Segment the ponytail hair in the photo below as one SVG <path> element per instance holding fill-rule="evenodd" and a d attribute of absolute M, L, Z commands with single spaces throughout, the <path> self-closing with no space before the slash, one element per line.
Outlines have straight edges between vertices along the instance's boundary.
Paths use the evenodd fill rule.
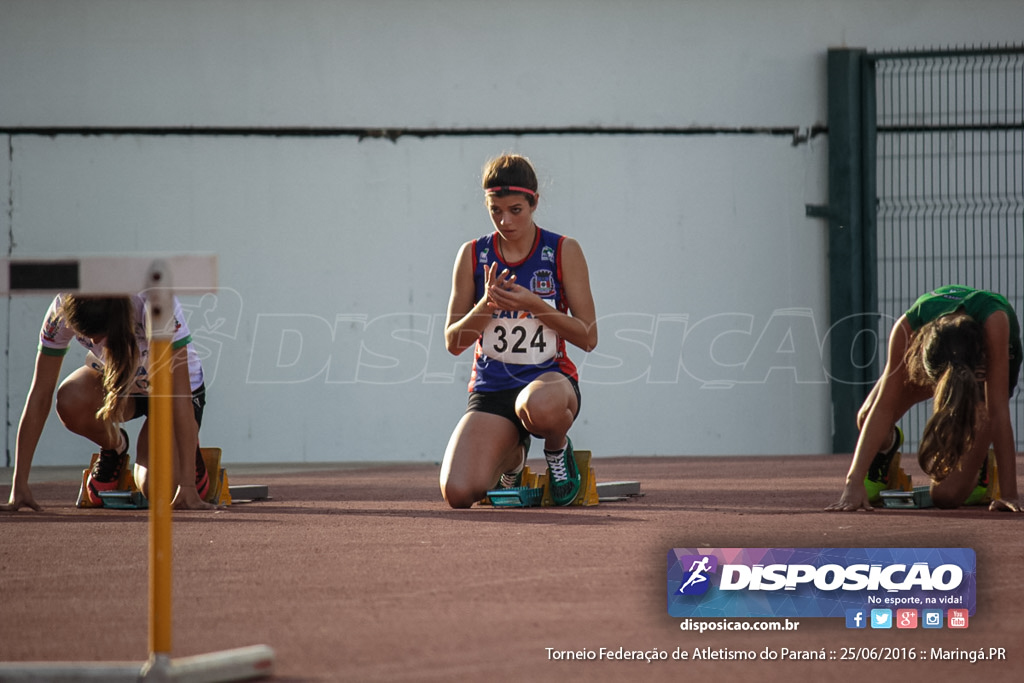
<path fill-rule="evenodd" d="M 78 335 L 88 337 L 106 335 L 102 383 L 104 394 L 103 403 L 95 416 L 100 419 L 118 424 L 126 420 L 131 387 L 139 360 L 140 353 L 135 333 L 136 322 L 130 298 L 124 297 L 86 297 L 64 296 L 62 302 L 62 311 L 68 326 Z"/>
<path fill-rule="evenodd" d="M 972 448 L 978 411 L 983 402 L 983 393 L 976 376 L 977 371 L 985 369 L 984 335 L 981 325 L 963 312 L 941 317 L 919 329 L 907 352 L 906 359 L 911 380 L 920 385 L 934 387 L 933 411 L 925 426 L 918 452 L 919 463 L 923 470 L 936 481 L 941 481 L 957 468 L 961 456 Z"/>

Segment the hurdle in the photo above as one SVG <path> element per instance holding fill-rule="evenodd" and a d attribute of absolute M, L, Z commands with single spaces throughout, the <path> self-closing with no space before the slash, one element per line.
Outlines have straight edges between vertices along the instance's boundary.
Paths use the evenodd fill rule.
<path fill-rule="evenodd" d="M 217 289 L 217 259 L 213 254 L 86 256 L 0 259 L 0 295 L 71 293 L 101 296 L 125 296 L 146 289 L 148 302 L 147 331 L 150 342 L 149 452 L 149 565 L 148 660 L 144 662 L 44 662 L 0 663 L 0 683 L 104 681 L 112 683 L 134 681 L 208 683 L 251 680 L 273 676 L 276 656 L 270 646 L 258 645 L 176 659 L 172 659 L 172 528 L 171 491 L 173 448 L 172 354 L 174 277 L 186 281 L 190 292 L 211 292 Z"/>

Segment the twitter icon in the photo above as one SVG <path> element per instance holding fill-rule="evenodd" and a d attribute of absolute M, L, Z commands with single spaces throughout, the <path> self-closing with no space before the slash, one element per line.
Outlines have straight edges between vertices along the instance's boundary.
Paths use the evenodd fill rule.
<path fill-rule="evenodd" d="M 892 611 L 889 609 L 872 609 L 870 614 L 871 618 L 871 627 L 875 629 L 892 629 Z"/>

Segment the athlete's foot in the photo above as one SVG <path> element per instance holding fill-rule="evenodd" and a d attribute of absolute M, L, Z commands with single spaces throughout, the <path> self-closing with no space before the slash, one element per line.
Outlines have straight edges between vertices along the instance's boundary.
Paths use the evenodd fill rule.
<path fill-rule="evenodd" d="M 498 489 L 506 489 L 517 488 L 522 485 L 522 475 L 528 455 L 530 443 L 528 436 L 526 441 L 521 442 L 521 459 L 518 466 L 514 470 L 502 474 L 498 482 Z"/>
<path fill-rule="evenodd" d="M 566 444 L 563 449 L 556 451 L 545 450 L 545 456 L 548 466 L 548 481 L 552 500 L 556 506 L 565 506 L 571 504 L 575 499 L 580 489 L 581 479 L 575 460 L 571 440 L 566 436 Z"/>
<path fill-rule="evenodd" d="M 201 499 L 196 491 L 190 487 L 180 487 L 171 503 L 172 510 L 211 510 L 218 509 L 218 505 L 207 502 Z"/>

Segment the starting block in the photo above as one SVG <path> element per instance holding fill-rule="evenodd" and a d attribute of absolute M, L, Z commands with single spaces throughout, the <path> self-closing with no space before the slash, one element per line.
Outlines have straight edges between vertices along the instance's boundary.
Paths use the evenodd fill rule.
<path fill-rule="evenodd" d="M 910 477 L 900 469 L 896 481 L 904 487 L 881 491 L 879 495 L 883 507 L 891 509 L 924 509 L 934 507 L 930 492 L 930 486 L 910 487 Z M 988 455 L 987 465 L 988 487 L 976 487 L 964 503 L 965 506 L 989 504 L 992 500 L 1001 498 L 998 479 L 998 470 L 994 452 L 990 450 Z"/>
<path fill-rule="evenodd" d="M 130 455 L 126 453 L 120 456 L 122 461 L 120 465 L 121 469 L 117 488 L 119 492 L 137 492 L 138 490 L 135 484 L 131 466 L 129 468 L 130 460 Z M 86 493 L 88 476 L 99 457 L 99 453 L 95 453 L 91 456 L 89 467 L 83 470 L 82 475 L 80 488 L 76 502 L 76 507 L 84 508 L 103 507 L 93 503 Z"/>
<path fill-rule="evenodd" d="M 265 485 L 252 485 L 230 486 L 226 471 L 221 465 L 222 450 L 218 448 L 201 448 L 200 452 L 210 478 L 210 486 L 204 501 L 222 506 L 230 505 L 234 502 L 252 502 L 270 499 L 269 487 Z M 137 488 L 130 463 L 130 456 L 125 453 L 117 489 L 99 493 L 103 505 L 94 505 L 86 494 L 87 479 L 92 468 L 100 454 L 94 453 L 91 458 L 89 468 L 83 470 L 80 489 L 76 503 L 76 507 L 87 508 L 101 507 L 113 509 L 148 509 L 148 500 Z"/>
<path fill-rule="evenodd" d="M 612 482 L 598 483 L 596 487 L 600 502 L 605 502 L 620 501 L 642 496 L 639 481 L 618 481 Z"/>
<path fill-rule="evenodd" d="M 489 491 L 480 504 L 489 504 L 495 507 L 521 507 L 554 506 L 547 484 L 547 473 L 540 474 L 532 472 L 529 466 L 525 466 L 522 475 L 522 486 L 514 489 L 494 489 Z M 569 506 L 593 506 L 599 504 L 598 486 L 594 470 L 591 465 L 592 453 L 588 450 L 574 450 L 574 457 L 581 478 L 579 494 Z"/>
<path fill-rule="evenodd" d="M 492 506 L 497 507 L 533 507 L 541 505 L 543 497 L 543 489 L 539 488 L 523 487 L 518 487 L 507 489 L 497 489 L 488 492 L 488 498 Z"/>
<path fill-rule="evenodd" d="M 930 494 L 930 487 L 926 486 L 913 487 L 912 477 L 905 472 L 901 465 L 902 452 L 897 452 L 890 463 L 888 475 L 888 482 L 892 483 L 892 488 L 877 492 L 877 498 L 868 501 L 892 509 L 913 509 L 928 508 L 933 506 Z"/>
<path fill-rule="evenodd" d="M 229 493 L 231 504 L 240 503 L 270 500 L 269 489 L 268 485 L 237 485 L 229 487 Z"/>
<path fill-rule="evenodd" d="M 908 491 L 895 489 L 891 490 L 885 490 L 880 493 L 881 500 L 883 507 L 893 509 L 922 509 L 934 507 L 930 494 L 930 486 L 917 486 Z"/>
<path fill-rule="evenodd" d="M 103 503 L 101 507 L 115 509 L 148 509 L 148 500 L 142 493 L 136 490 L 132 491 L 128 490 L 113 490 L 98 493 Z"/>
<path fill-rule="evenodd" d="M 891 485 L 889 489 L 880 490 L 880 485 L 865 478 L 865 483 L 869 496 L 869 503 L 885 505 L 882 495 L 886 492 L 891 493 L 893 498 L 898 493 L 912 493 L 914 489 L 912 479 L 901 466 L 902 452 L 897 452 L 891 460 L 886 481 Z M 899 507 L 907 507 L 902 505 Z"/>
<path fill-rule="evenodd" d="M 204 500 L 218 505 L 230 505 L 232 501 L 226 470 L 221 467 L 222 450 L 218 448 L 200 448 L 200 452 L 204 461 L 210 481 L 210 488 Z"/>
<path fill-rule="evenodd" d="M 999 484 L 998 469 L 996 460 L 994 450 L 990 449 L 987 458 L 987 474 L 988 486 L 985 488 L 977 487 L 967 499 L 963 505 L 987 505 L 993 501 L 1002 498 Z"/>

